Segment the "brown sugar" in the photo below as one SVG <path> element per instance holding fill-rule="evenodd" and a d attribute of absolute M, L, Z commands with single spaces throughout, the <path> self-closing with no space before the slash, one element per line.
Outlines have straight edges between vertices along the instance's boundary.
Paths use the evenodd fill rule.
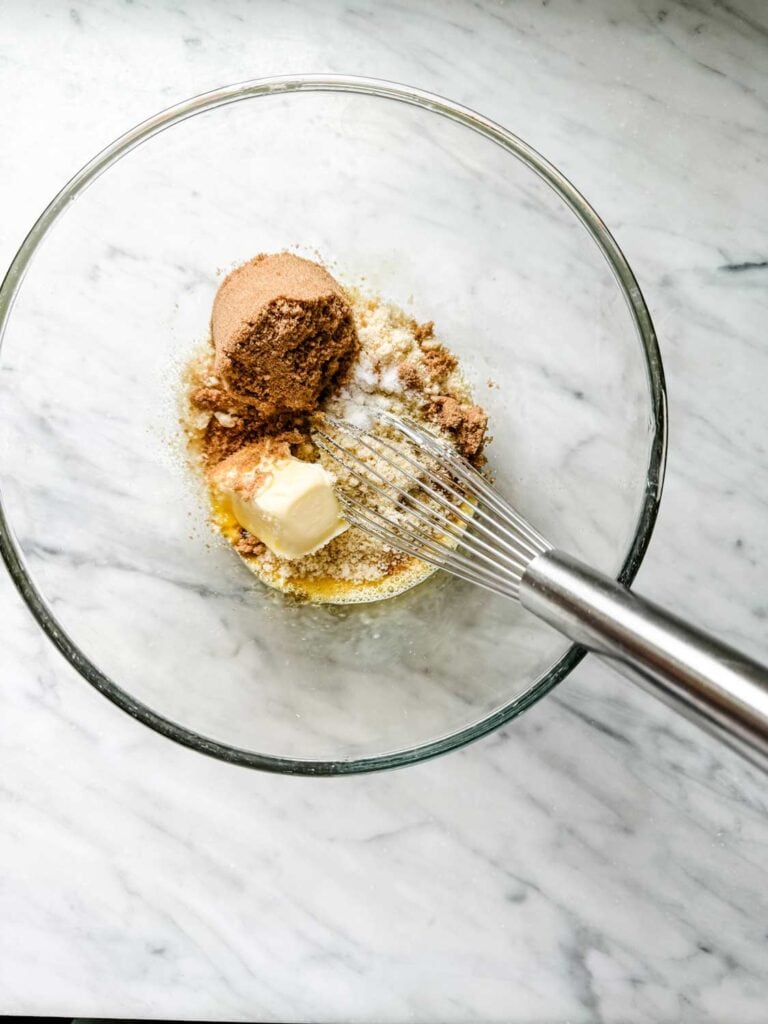
<path fill-rule="evenodd" d="M 234 542 L 234 546 L 239 554 L 247 558 L 251 558 L 259 556 L 266 552 L 266 546 L 260 541 L 246 530 L 241 528 L 240 535 Z"/>
<path fill-rule="evenodd" d="M 191 397 L 192 405 L 213 412 L 206 426 L 202 429 L 199 445 L 203 462 L 207 468 L 212 468 L 223 460 L 247 446 L 262 440 L 267 435 L 275 441 L 287 443 L 292 449 L 307 443 L 307 433 L 303 423 L 294 422 L 292 417 L 279 417 L 267 423 L 258 415 L 253 416 L 242 411 L 233 415 L 227 392 L 218 392 L 222 402 L 218 408 L 207 405 L 197 405 L 195 398 L 198 393 L 194 391 Z"/>
<path fill-rule="evenodd" d="M 433 348 L 428 349 L 423 352 L 422 361 L 429 376 L 436 381 L 444 381 L 449 374 L 454 371 L 457 365 L 457 358 L 442 345 L 438 345 Z"/>
<path fill-rule="evenodd" d="M 422 390 L 424 384 L 421 373 L 415 363 L 411 362 L 403 362 L 398 368 L 398 377 L 403 386 L 408 390 Z"/>
<path fill-rule="evenodd" d="M 258 256 L 230 273 L 220 287 L 214 301 L 211 324 L 215 354 L 213 370 L 227 390 L 250 404 L 250 417 L 266 422 L 288 414 L 308 414 L 317 410 L 323 398 L 338 385 L 360 348 L 351 309 L 343 290 L 322 266 L 288 253 Z"/>
<path fill-rule="evenodd" d="M 484 410 L 478 405 L 468 405 L 462 407 L 462 421 L 456 433 L 457 445 L 461 453 L 471 461 L 477 461 L 481 455 L 486 438 L 488 417 Z"/>
<path fill-rule="evenodd" d="M 415 320 L 411 320 L 409 325 L 416 341 L 420 343 L 433 337 L 434 333 L 434 322 L 430 321 L 420 324 Z"/>
<path fill-rule="evenodd" d="M 266 477 L 261 468 L 262 464 L 270 460 L 288 458 L 291 454 L 290 446 L 284 439 L 269 437 L 254 443 L 247 444 L 234 452 L 211 469 L 208 474 L 212 486 L 227 480 L 235 481 L 233 488 L 248 500 L 262 485 Z"/>
<path fill-rule="evenodd" d="M 242 448 L 268 436 L 298 447 L 307 441 L 306 420 L 342 382 L 360 347 L 351 308 L 343 290 L 321 266 L 288 253 L 262 255 L 237 268 L 224 280 L 215 297 L 211 321 L 213 356 L 198 371 L 198 379 L 192 381 L 189 399 L 193 409 L 210 414 L 199 441 L 204 464 L 210 468 Z"/>
<path fill-rule="evenodd" d="M 487 425 L 487 415 L 480 406 L 467 403 L 460 403 L 451 396 L 442 395 L 430 398 L 425 409 L 426 415 L 453 436 L 457 449 L 463 456 L 471 461 L 477 461 L 482 453 Z"/>

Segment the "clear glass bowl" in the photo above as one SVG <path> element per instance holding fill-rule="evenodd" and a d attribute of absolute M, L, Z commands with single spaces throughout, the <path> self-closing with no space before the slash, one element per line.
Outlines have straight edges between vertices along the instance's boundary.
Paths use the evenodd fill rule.
<path fill-rule="evenodd" d="M 142 723 L 196 750 L 248 767 L 302 774 L 339 774 L 404 765 L 455 748 L 510 720 L 552 688 L 579 660 L 582 653 L 514 604 L 441 574 L 399 598 L 362 607 L 299 606 L 264 588 L 210 530 L 200 489 L 182 465 L 174 393 L 179 367 L 207 333 L 211 302 L 223 272 L 258 252 L 296 247 L 307 256 L 319 255 L 346 284 L 360 283 L 437 325 L 438 334 L 458 353 L 490 417 L 494 440 L 488 452 L 499 486 L 553 542 L 629 583 L 641 562 L 656 514 L 665 452 L 665 398 L 660 358 L 648 311 L 625 259 L 597 214 L 557 170 L 517 137 L 475 113 L 435 96 L 394 84 L 344 77 L 306 76 L 238 84 L 186 101 L 135 128 L 94 159 L 57 195 L 24 242 L 0 291 L 2 435 L 0 544 L 14 581 L 46 634 L 88 681 Z"/>

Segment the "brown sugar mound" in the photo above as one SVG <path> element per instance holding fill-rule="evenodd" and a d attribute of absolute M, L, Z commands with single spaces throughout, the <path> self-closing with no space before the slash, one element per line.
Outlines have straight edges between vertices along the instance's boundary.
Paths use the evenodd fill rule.
<path fill-rule="evenodd" d="M 340 383 L 358 351 L 359 344 L 349 302 L 340 287 L 322 266 L 288 253 L 258 256 L 234 270 L 223 282 L 214 300 L 211 324 L 215 354 L 214 371 L 226 389 L 249 406 L 248 419 L 267 421 L 316 411 L 323 399 Z"/>

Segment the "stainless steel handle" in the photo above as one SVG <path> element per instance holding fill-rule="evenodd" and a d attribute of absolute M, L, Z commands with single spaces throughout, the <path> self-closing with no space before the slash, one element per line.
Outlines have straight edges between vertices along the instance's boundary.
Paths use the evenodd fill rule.
<path fill-rule="evenodd" d="M 551 551 L 534 558 L 523 575 L 519 593 L 522 605 L 577 643 L 612 661 L 650 691 L 768 771 L 768 669 L 730 648 L 563 552 Z"/>

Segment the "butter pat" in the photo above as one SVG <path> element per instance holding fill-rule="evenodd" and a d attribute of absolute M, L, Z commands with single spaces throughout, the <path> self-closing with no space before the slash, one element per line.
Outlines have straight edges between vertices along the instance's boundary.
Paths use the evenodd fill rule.
<path fill-rule="evenodd" d="M 315 552 L 349 527 L 341 518 L 341 510 L 333 489 L 333 477 L 318 463 L 303 462 L 284 452 L 272 453 L 262 445 L 250 445 L 225 460 L 212 473 L 211 482 L 222 500 L 227 503 L 240 526 L 256 537 L 278 556 L 287 559 L 297 559 Z"/>

